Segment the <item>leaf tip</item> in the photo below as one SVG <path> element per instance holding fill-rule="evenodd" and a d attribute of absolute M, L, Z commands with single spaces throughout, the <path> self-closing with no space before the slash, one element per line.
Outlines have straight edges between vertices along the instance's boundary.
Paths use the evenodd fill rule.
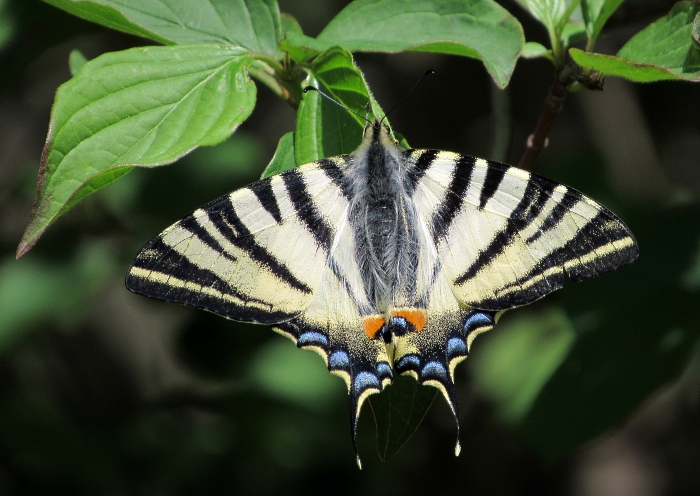
<path fill-rule="evenodd" d="M 17 248 L 16 255 L 16 259 L 20 258 L 28 252 L 35 244 L 38 239 L 38 236 L 30 237 L 26 231 Z"/>

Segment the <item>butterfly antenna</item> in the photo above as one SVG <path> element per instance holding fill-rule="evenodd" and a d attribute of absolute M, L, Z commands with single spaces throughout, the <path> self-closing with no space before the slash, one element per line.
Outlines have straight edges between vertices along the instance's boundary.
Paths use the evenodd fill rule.
<path fill-rule="evenodd" d="M 330 101 L 334 103 L 347 111 L 348 111 L 364 120 L 371 125 L 371 121 L 366 117 L 354 111 L 348 107 L 338 101 L 329 95 L 323 92 L 317 88 L 313 86 L 308 86 L 303 89 L 304 94 L 310 91 L 315 91 Z"/>
<path fill-rule="evenodd" d="M 380 123 L 401 103 L 406 99 L 427 76 L 436 74 L 435 73 L 434 69 L 430 69 L 426 71 L 407 93 L 386 112 L 384 116 L 381 120 Z"/>

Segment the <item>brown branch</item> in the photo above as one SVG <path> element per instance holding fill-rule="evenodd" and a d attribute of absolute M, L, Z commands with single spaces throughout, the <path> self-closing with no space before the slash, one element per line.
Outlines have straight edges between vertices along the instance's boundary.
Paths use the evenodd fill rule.
<path fill-rule="evenodd" d="M 527 170 L 532 169 L 537 158 L 540 152 L 547 144 L 547 137 L 554 121 L 558 114 L 561 110 L 567 94 L 566 88 L 556 79 L 550 89 L 541 115 L 534 132 L 528 137 L 527 146 L 519 162 L 518 167 Z"/>

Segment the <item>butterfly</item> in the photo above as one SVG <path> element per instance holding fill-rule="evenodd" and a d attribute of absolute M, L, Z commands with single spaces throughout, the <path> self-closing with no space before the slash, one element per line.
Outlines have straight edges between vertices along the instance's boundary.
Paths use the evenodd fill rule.
<path fill-rule="evenodd" d="M 146 245 L 131 264 L 126 280 L 127 289 L 146 296 L 204 309 L 233 320 L 268 324 L 301 347 L 319 352 L 330 372 L 345 380 L 349 393 L 352 439 L 359 466 L 355 437 L 361 407 L 369 395 L 382 391 L 400 373 L 441 390 L 458 424 L 455 454 L 459 454 L 459 421 L 454 382 L 454 367 L 467 356 L 475 336 L 494 327 L 502 312 L 534 301 L 563 286 L 566 274 L 575 282 L 630 264 L 638 257 L 638 244 L 629 229 L 616 215 L 573 188 L 508 165 L 434 149 L 401 150 L 386 126 L 376 119 L 367 125 L 361 144 L 353 154 L 322 159 L 261 180 L 212 201 L 173 224 Z"/>

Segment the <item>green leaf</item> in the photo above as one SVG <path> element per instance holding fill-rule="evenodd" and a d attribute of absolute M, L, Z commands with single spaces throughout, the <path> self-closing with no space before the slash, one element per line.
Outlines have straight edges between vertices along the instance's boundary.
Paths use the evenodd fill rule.
<path fill-rule="evenodd" d="M 278 174 L 296 167 L 294 144 L 294 132 L 288 132 L 280 140 L 274 156 L 262 174 L 261 179 L 277 174 Z"/>
<path fill-rule="evenodd" d="M 287 38 L 290 36 L 295 37 L 293 36 L 304 38 L 303 30 L 295 18 L 289 14 L 283 13 L 281 15 L 283 39 L 280 43 L 280 49 L 289 53 L 290 58 L 294 61 L 299 63 L 308 61 L 313 57 L 319 54 L 319 50 L 302 46 L 298 46 L 290 42 Z"/>
<path fill-rule="evenodd" d="M 303 30 L 301 26 L 295 18 L 291 14 L 285 13 L 280 14 L 281 25 L 281 29 L 283 37 L 287 35 L 288 33 L 293 32 L 297 34 L 303 35 Z"/>
<path fill-rule="evenodd" d="M 496 332 L 490 333 L 483 343 L 477 340 L 474 347 L 475 351 L 470 358 L 475 389 L 493 403 L 496 415 L 505 423 L 517 423 L 526 416 L 541 390 L 565 358 L 575 339 L 575 332 L 566 314 L 557 308 L 537 314 L 508 315 L 497 327 Z"/>
<path fill-rule="evenodd" d="M 678 2 L 666 16 L 653 23 L 635 36 L 615 56 L 587 53 L 571 48 L 570 53 L 575 62 L 581 66 L 600 71 L 607 75 L 618 76 L 637 82 L 646 82 L 671 79 L 694 81 L 700 81 L 700 51 L 692 37 L 692 31 L 697 23 L 696 19 L 700 10 L 700 2 Z"/>
<path fill-rule="evenodd" d="M 531 59 L 541 57 L 551 58 L 551 51 L 541 44 L 536 42 L 526 42 L 521 53 L 521 57 L 528 59 Z"/>
<path fill-rule="evenodd" d="M 393 381 L 382 393 L 370 396 L 369 400 L 375 420 L 377 432 L 377 447 L 379 458 L 383 461 L 388 461 L 410 438 L 418 428 L 437 395 L 437 389 L 429 386 L 421 386 L 415 379 L 405 376 L 396 376 Z"/>
<path fill-rule="evenodd" d="M 124 174 L 124 166 L 155 166 L 170 163 L 196 147 L 217 144 L 229 137 L 240 123 L 246 119 L 254 106 L 256 90 L 245 71 L 252 59 L 246 50 L 210 44 L 168 47 L 147 47 L 106 54 L 86 63 L 77 75 L 59 88 L 51 115 L 50 130 L 42 157 L 37 195 L 29 223 L 18 249 L 18 257 L 29 250 L 49 225 L 81 198 Z"/>
<path fill-rule="evenodd" d="M 584 23 L 579 21 L 570 21 L 565 24 L 561 36 L 564 46 L 570 46 L 574 44 L 585 40 L 586 36 L 586 27 Z"/>
<path fill-rule="evenodd" d="M 297 164 L 304 164 L 321 158 L 352 153 L 359 146 L 366 122 L 360 115 L 364 115 L 369 98 L 369 91 L 362 75 L 349 52 L 339 47 L 333 47 L 317 57 L 309 69 L 310 75 L 306 83 L 319 89 L 359 115 L 354 114 L 350 111 L 325 98 L 315 91 L 310 91 L 306 93 L 299 107 L 295 137 L 295 151 Z M 373 100 L 372 105 L 374 116 L 382 116 L 383 112 Z"/>
<path fill-rule="evenodd" d="M 81 18 L 118 30 L 167 44 L 201 43 L 212 42 L 242 47 L 276 57 L 281 34 L 281 23 L 277 0 L 207 0 L 189 1 L 167 0 L 44 0 L 49 3 Z"/>
<path fill-rule="evenodd" d="M 616 56 L 585 52 L 579 49 L 573 48 L 568 51 L 572 58 L 578 65 L 601 72 L 608 76 L 616 76 L 623 77 L 634 82 L 650 82 L 664 80 L 677 80 L 681 78 L 668 69 L 650 64 L 644 64 L 634 63 Z"/>
<path fill-rule="evenodd" d="M 518 3 L 529 12 L 536 19 L 545 26 L 551 37 L 556 35 L 558 25 L 562 20 L 567 10 L 567 1 L 563 0 L 517 0 Z"/>
<path fill-rule="evenodd" d="M 623 0 L 581 0 L 581 8 L 588 38 L 593 42 L 597 39 L 604 25 L 612 14 L 618 9 Z"/>
<path fill-rule="evenodd" d="M 693 26 L 697 24 L 697 17 L 700 12 L 700 3 L 688 1 L 676 3 L 666 16 L 653 23 L 635 36 L 618 51 L 618 57 L 637 63 L 652 64 L 667 68 L 684 79 L 700 80 L 700 53 L 692 38 Z"/>
<path fill-rule="evenodd" d="M 447 2 L 436 0 L 386 0 L 379 2 L 375 0 L 355 0 L 336 16 L 315 39 L 290 33 L 289 40 L 292 44 L 323 50 L 337 44 L 351 51 L 378 52 L 394 53 L 408 50 L 445 53 L 481 59 L 490 75 L 501 88 L 507 85 L 524 42 L 524 37 L 521 25 L 511 14 L 492 0 L 458 0 Z"/>

